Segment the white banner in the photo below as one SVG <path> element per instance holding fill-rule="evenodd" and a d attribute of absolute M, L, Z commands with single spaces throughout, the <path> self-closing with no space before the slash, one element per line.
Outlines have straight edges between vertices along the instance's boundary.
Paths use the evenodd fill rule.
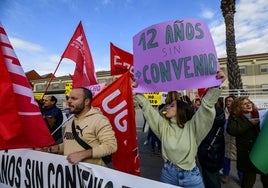
<path fill-rule="evenodd" d="M 80 163 L 77 165 L 72 165 L 67 161 L 65 156 L 36 151 L 28 149 L 13 149 L 15 150 L 0 151 L 0 187 L 3 188 L 18 187 L 41 188 L 70 188 L 77 187 L 81 188 L 85 187 L 90 188 L 135 188 L 133 187 L 143 188 L 154 187 L 169 188 L 178 187 L 172 185 L 166 184 L 156 181 L 132 175 L 111 169 L 87 163 Z"/>

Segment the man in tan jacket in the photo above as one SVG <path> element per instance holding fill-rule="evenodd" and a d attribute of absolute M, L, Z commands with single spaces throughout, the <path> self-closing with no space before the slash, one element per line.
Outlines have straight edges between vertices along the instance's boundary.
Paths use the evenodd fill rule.
<path fill-rule="evenodd" d="M 68 101 L 68 105 L 72 114 L 74 114 L 74 118 L 67 123 L 65 131 L 63 138 L 63 144 L 56 146 L 51 146 L 51 152 L 57 152 L 62 153 L 67 156 L 67 160 L 72 164 L 76 164 L 79 162 L 86 162 L 103 166 L 106 166 L 102 159 L 103 156 L 107 156 L 117 151 L 117 141 L 113 130 L 108 118 L 104 116 L 98 108 L 91 106 L 92 100 L 92 94 L 90 90 L 83 88 L 74 88 L 71 92 Z M 72 124 L 74 120 L 76 133 L 85 142 L 93 148 L 91 149 L 84 149 L 74 138 L 72 131 Z"/>

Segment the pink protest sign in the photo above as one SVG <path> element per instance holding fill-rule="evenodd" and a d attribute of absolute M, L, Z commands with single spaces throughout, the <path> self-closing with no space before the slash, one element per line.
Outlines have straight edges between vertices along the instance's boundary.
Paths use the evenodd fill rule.
<path fill-rule="evenodd" d="M 134 69 L 135 75 L 135 79 L 139 86 L 135 88 L 135 92 L 157 92 L 162 91 L 185 90 L 209 87 L 219 85 L 220 81 L 215 79 L 216 73 L 219 68 L 218 60 L 214 44 L 210 33 L 208 27 L 205 22 L 195 19 L 184 19 L 180 20 L 174 20 L 153 25 L 141 31 L 133 37 Z"/>
<path fill-rule="evenodd" d="M 85 87 L 90 90 L 91 90 L 93 97 L 94 97 L 98 94 L 104 89 L 106 84 L 105 83 L 102 83 L 98 84 Z"/>

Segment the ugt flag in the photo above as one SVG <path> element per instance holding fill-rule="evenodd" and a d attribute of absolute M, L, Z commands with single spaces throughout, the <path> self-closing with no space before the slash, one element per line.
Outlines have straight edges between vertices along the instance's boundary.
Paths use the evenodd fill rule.
<path fill-rule="evenodd" d="M 78 26 L 77 27 L 62 56 L 60 61 L 64 58 L 68 58 L 76 63 L 74 74 L 72 77 L 73 83 L 73 88 L 77 87 L 81 87 L 93 85 L 97 84 L 97 80 L 96 80 L 94 64 L 84 31 L 81 21 L 80 21 Z"/>
<path fill-rule="evenodd" d="M 3 27 L 0 22 L 0 65 L 1 69 L 0 74 L 0 102 L 1 106 L 0 111 L 0 150 L 6 149 L 25 148 L 32 148 L 48 146 L 54 144 L 54 141 L 41 114 L 39 107 L 35 99 L 29 83 L 22 68 L 18 59 L 17 58 L 12 46 L 9 41 L 8 37 Z"/>
<path fill-rule="evenodd" d="M 140 175 L 140 161 L 138 151 L 136 128 L 134 109 L 133 99 L 132 94 L 132 88 L 130 82 L 130 73 L 126 71 L 126 73 L 109 85 L 97 95 L 93 99 L 92 105 L 99 107 L 102 111 L 104 115 L 108 117 L 111 123 L 117 139 L 118 148 L 117 152 L 113 154 L 112 158 L 112 162 L 115 169 L 123 172 L 135 175 Z"/>

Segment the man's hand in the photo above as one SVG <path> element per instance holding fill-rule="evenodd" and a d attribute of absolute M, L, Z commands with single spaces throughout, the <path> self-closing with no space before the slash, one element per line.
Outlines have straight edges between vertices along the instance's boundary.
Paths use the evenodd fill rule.
<path fill-rule="evenodd" d="M 32 148 L 37 151 L 48 152 L 49 148 L 50 147 L 45 147 L 41 148 Z"/>
<path fill-rule="evenodd" d="M 49 147 L 46 147 L 48 146 L 41 148 L 33 148 L 34 150 L 39 151 L 45 152 L 58 154 L 59 150 L 59 145 L 55 144 L 57 145 L 53 145 Z"/>
<path fill-rule="evenodd" d="M 54 145 L 50 146 L 49 150 L 50 148 L 50 151 L 48 152 L 58 154 L 59 152 L 59 145 Z"/>
<path fill-rule="evenodd" d="M 88 150 L 82 151 L 69 154 L 66 159 L 67 159 L 69 163 L 73 164 L 77 164 L 77 163 L 82 161 L 83 160 L 87 158 L 91 158 L 92 156 L 92 150 L 90 149 Z"/>

